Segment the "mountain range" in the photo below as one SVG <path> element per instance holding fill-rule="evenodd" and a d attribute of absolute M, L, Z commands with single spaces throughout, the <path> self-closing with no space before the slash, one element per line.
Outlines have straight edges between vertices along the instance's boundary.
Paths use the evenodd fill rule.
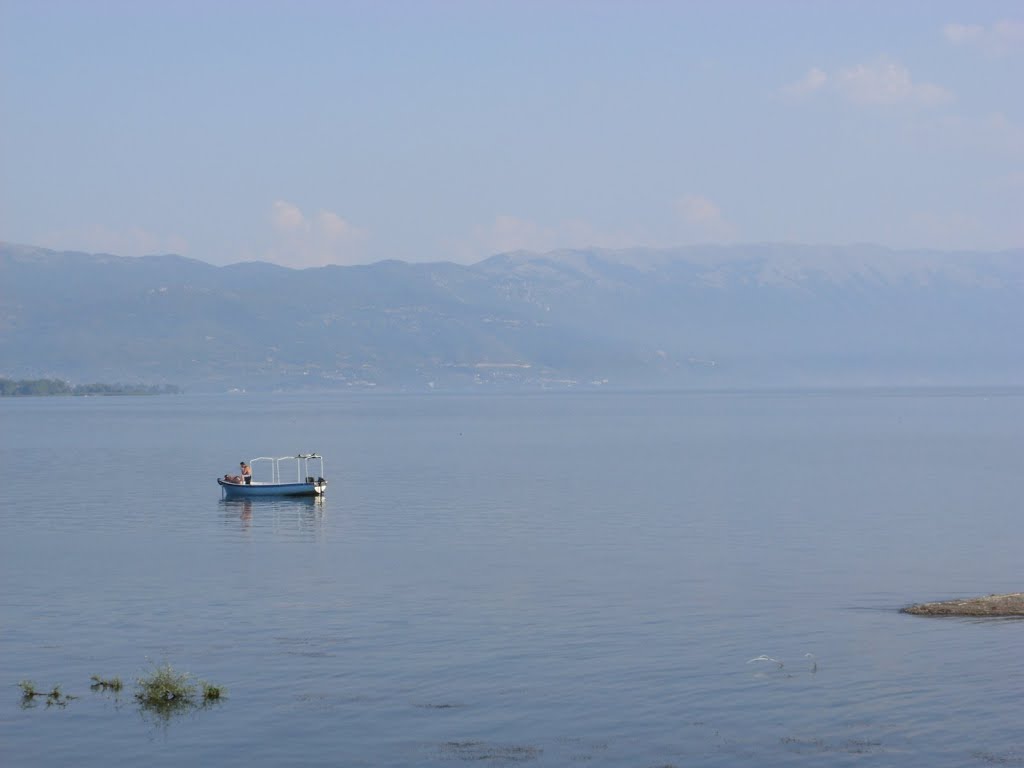
<path fill-rule="evenodd" d="M 385 261 L 370 265 L 296 270 L 259 262 L 219 266 L 175 255 L 129 257 L 61 251 L 0 242 L 0 375 L 16 378 L 56 376 L 76 382 L 103 381 L 182 384 L 191 390 L 369 388 L 410 390 L 475 388 L 640 387 L 702 387 L 1014 384 L 1024 381 L 1024 249 L 996 252 L 897 251 L 869 244 L 838 247 L 784 244 L 504 253 L 471 265 Z"/>

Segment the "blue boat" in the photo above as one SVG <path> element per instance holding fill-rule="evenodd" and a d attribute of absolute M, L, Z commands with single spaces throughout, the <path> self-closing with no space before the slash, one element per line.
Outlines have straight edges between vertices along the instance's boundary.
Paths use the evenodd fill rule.
<path fill-rule="evenodd" d="M 326 490 L 327 482 L 324 478 L 324 466 L 322 456 L 314 453 L 282 457 L 259 457 L 252 459 L 249 463 L 254 473 L 251 482 L 246 483 L 239 477 L 226 475 L 222 478 L 216 478 L 225 499 L 291 496 L 322 496 Z M 296 462 L 296 478 L 294 482 L 281 480 L 281 462 Z M 255 480 L 257 465 L 265 465 L 269 463 L 270 482 Z M 319 473 L 315 475 L 310 473 L 309 462 L 319 463 Z"/>

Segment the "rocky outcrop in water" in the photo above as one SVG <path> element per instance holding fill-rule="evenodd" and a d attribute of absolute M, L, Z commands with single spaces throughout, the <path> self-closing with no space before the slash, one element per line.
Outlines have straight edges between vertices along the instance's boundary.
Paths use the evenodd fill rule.
<path fill-rule="evenodd" d="M 917 604 L 901 609 L 901 612 L 915 615 L 930 616 L 1002 617 L 1009 616 L 1024 616 L 1024 593 L 997 594 L 974 598 Z"/>

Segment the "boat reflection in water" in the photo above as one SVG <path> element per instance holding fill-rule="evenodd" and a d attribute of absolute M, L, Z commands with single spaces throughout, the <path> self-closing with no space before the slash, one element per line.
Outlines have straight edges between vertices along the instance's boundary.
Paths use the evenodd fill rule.
<path fill-rule="evenodd" d="M 324 496 L 304 496 L 302 497 L 282 497 L 261 499 L 255 502 L 251 499 L 222 499 L 218 501 L 222 517 L 227 524 L 241 521 L 243 530 L 268 530 L 275 533 L 287 534 L 291 532 L 309 532 L 318 534 L 322 531 L 326 507 Z"/>

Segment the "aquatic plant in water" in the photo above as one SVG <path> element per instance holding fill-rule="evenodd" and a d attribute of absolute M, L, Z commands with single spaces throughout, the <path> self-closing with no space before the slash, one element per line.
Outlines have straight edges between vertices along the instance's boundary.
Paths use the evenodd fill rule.
<path fill-rule="evenodd" d="M 148 712 L 165 721 L 174 713 L 212 705 L 224 698 L 224 687 L 200 680 L 196 681 L 188 673 L 175 671 L 168 662 L 155 667 L 152 674 L 138 678 L 135 697 L 144 713 Z M 33 681 L 24 678 L 17 684 L 22 693 L 21 707 L 26 708 L 35 707 L 37 698 L 45 698 L 46 706 L 65 706 L 77 696 L 62 693 L 59 684 L 46 691 L 38 689 Z M 90 689 L 95 691 L 119 693 L 124 686 L 120 677 L 105 678 L 92 674 Z"/>
<path fill-rule="evenodd" d="M 222 697 L 223 691 L 222 687 L 218 686 L 202 681 L 201 683 L 203 691 L 203 698 L 206 702 L 218 700 Z"/>
<path fill-rule="evenodd" d="M 138 679 L 135 697 L 143 710 L 154 714 L 163 719 L 169 719 L 173 714 L 208 705 L 218 701 L 223 697 L 223 688 L 201 680 L 195 681 L 189 673 L 175 671 L 168 662 L 156 667 L 151 674 Z"/>
<path fill-rule="evenodd" d="M 41 691 L 36 688 L 34 683 L 30 680 L 22 680 L 18 684 L 22 691 L 22 708 L 34 707 L 36 697 L 45 697 L 46 707 L 55 706 L 65 707 L 69 701 L 78 697 L 61 693 L 60 685 L 55 685 L 48 691 Z"/>
<path fill-rule="evenodd" d="M 91 690 L 111 691 L 118 692 L 122 690 L 123 684 L 119 677 L 115 677 L 107 679 L 93 674 L 90 679 L 94 682 L 90 685 Z"/>
<path fill-rule="evenodd" d="M 193 704 L 196 693 L 196 687 L 188 673 L 175 671 L 168 662 L 155 668 L 152 674 L 138 679 L 137 684 L 136 698 L 144 707 L 161 708 L 172 708 L 185 705 Z"/>

